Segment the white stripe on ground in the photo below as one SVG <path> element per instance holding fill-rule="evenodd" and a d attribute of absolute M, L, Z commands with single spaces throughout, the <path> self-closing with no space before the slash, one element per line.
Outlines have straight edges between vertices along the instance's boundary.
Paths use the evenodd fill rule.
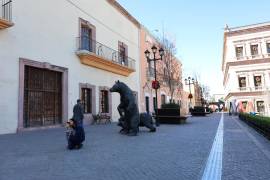
<path fill-rule="evenodd" d="M 222 164 L 223 146 L 223 122 L 224 116 L 222 112 L 221 117 L 217 131 L 212 147 L 212 148 L 207 161 L 206 166 L 203 173 L 202 180 L 221 180 L 222 172 Z"/>
<path fill-rule="evenodd" d="M 239 122 L 237 121 L 239 121 L 238 118 L 233 118 L 238 125 L 248 136 L 253 142 L 264 154 L 268 159 L 269 161 L 270 159 L 270 154 L 269 150 L 268 150 L 265 148 L 264 147 L 256 138 L 255 136 L 250 133 L 247 129 L 247 127 L 245 127 Z"/>

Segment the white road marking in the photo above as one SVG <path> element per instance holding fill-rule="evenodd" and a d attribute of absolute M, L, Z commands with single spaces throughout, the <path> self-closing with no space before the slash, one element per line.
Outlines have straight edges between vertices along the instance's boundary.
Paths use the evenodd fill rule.
<path fill-rule="evenodd" d="M 224 115 L 222 112 L 221 117 L 217 131 L 212 147 L 212 148 L 207 161 L 206 166 L 203 173 L 202 180 L 221 180 L 222 174 L 222 164 L 223 146 L 223 125 Z"/>

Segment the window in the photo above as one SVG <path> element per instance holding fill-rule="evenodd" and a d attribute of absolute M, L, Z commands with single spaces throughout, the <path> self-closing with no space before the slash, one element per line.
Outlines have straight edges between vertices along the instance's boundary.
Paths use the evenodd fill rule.
<path fill-rule="evenodd" d="M 81 49 L 83 50 L 87 50 L 91 52 L 92 52 L 92 31 L 88 26 L 82 25 L 81 30 Z"/>
<path fill-rule="evenodd" d="M 127 44 L 126 46 L 123 42 L 119 42 L 119 62 L 122 66 L 123 65 L 127 66 L 128 65 L 127 52 Z"/>
<path fill-rule="evenodd" d="M 243 47 L 236 47 L 236 55 L 237 59 L 244 57 L 243 56 Z"/>
<path fill-rule="evenodd" d="M 108 91 L 106 90 L 101 90 L 101 113 L 109 113 L 109 102 Z"/>
<path fill-rule="evenodd" d="M 257 55 L 258 55 L 258 44 L 254 45 L 249 46 L 251 47 L 251 54 L 253 57 Z"/>
<path fill-rule="evenodd" d="M 270 54 L 270 43 L 266 43 L 267 53 Z"/>
<path fill-rule="evenodd" d="M 135 102 L 138 106 L 138 93 L 135 91 L 133 91 L 133 93 L 135 100 Z"/>
<path fill-rule="evenodd" d="M 254 85 L 256 89 L 257 89 L 262 86 L 261 76 L 254 76 Z"/>
<path fill-rule="evenodd" d="M 163 95 L 161 95 L 161 104 L 165 104 L 166 102 L 166 97 L 163 93 Z"/>
<path fill-rule="evenodd" d="M 243 101 L 242 104 L 244 112 L 246 111 L 247 105 L 247 101 Z"/>
<path fill-rule="evenodd" d="M 246 89 L 246 77 L 240 77 L 238 78 L 240 90 L 242 90 Z"/>
<path fill-rule="evenodd" d="M 84 109 L 84 113 L 92 113 L 92 89 L 88 88 L 82 88 L 81 91 L 81 96 L 82 104 Z"/>
<path fill-rule="evenodd" d="M 95 52 L 95 44 L 96 30 L 95 26 L 90 23 L 87 21 L 80 18 L 80 29 L 79 46 L 79 50 L 86 50 L 91 52 Z"/>
<path fill-rule="evenodd" d="M 146 95 L 145 100 L 146 112 L 149 113 L 149 97 L 147 96 Z"/>
<path fill-rule="evenodd" d="M 157 106 L 156 105 L 156 97 L 153 97 L 153 109 L 155 110 Z"/>
<path fill-rule="evenodd" d="M 264 101 L 257 101 L 257 112 L 262 113 L 264 112 Z"/>

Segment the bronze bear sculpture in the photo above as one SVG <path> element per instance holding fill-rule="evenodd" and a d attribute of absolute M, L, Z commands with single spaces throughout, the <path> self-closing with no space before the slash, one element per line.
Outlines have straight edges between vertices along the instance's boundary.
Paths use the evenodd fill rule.
<path fill-rule="evenodd" d="M 122 127 L 121 131 L 119 132 L 123 134 L 127 134 L 130 136 L 136 136 L 139 130 L 139 125 L 148 127 L 151 131 L 151 132 L 155 132 L 156 130 L 152 123 L 152 118 L 149 114 L 143 113 L 140 116 L 139 112 L 138 107 L 136 103 L 135 98 L 132 91 L 125 83 L 121 82 L 118 79 L 118 82 L 117 80 L 111 89 L 110 87 L 110 92 L 118 92 L 120 95 L 120 103 L 117 108 L 120 115 L 120 117 L 118 125 Z M 148 117 L 150 116 L 151 118 Z"/>

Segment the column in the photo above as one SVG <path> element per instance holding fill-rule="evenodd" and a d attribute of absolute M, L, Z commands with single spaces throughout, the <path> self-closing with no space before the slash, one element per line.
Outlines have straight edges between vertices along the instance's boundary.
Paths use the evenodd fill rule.
<path fill-rule="evenodd" d="M 254 82 L 254 74 L 251 72 L 249 72 L 248 75 L 248 81 L 249 81 L 248 85 L 250 89 L 250 91 L 254 91 L 255 87 Z"/>

